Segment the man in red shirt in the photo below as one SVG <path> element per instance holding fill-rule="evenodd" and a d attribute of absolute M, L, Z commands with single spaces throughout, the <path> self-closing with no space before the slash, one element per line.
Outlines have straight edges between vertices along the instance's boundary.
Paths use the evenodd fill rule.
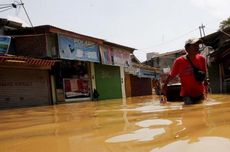
<path fill-rule="evenodd" d="M 188 59 L 188 57 L 195 67 L 204 72 L 206 72 L 206 64 L 205 57 L 200 54 L 199 51 L 199 44 L 201 44 L 201 40 L 199 39 L 190 39 L 186 41 L 185 45 L 185 49 L 187 53 L 186 55 L 181 56 L 176 59 L 175 60 L 173 64 L 172 69 L 164 84 L 162 88 L 162 94 L 166 95 L 167 91 L 167 85 L 174 77 L 178 75 L 180 79 L 181 83 L 181 87 L 180 96 L 182 96 L 185 104 L 190 104 L 199 103 L 204 99 L 205 91 L 205 87 L 204 82 L 197 81 L 195 78 L 192 65 L 191 64 Z"/>

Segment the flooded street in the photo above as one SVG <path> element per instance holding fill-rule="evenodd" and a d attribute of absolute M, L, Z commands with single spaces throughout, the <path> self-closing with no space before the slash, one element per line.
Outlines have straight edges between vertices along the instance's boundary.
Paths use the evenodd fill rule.
<path fill-rule="evenodd" d="M 22 109 L 4 110 L 0 111 L 0 151 L 3 152 L 176 152 L 180 151 L 197 152 L 208 150 L 210 152 L 230 152 L 230 100 L 229 95 L 210 95 L 208 101 L 201 104 L 186 106 L 181 102 L 172 102 L 165 104 L 160 104 L 158 96 L 149 96 L 123 99 L 107 100 L 96 102 L 73 103 L 42 107 L 26 108 Z"/>

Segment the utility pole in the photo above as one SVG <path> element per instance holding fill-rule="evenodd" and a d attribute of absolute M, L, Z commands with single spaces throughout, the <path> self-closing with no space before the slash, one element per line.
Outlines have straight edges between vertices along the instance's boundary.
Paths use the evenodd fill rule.
<path fill-rule="evenodd" d="M 204 29 L 205 27 L 202 23 L 200 27 L 199 25 L 200 37 L 204 37 L 205 35 Z"/>

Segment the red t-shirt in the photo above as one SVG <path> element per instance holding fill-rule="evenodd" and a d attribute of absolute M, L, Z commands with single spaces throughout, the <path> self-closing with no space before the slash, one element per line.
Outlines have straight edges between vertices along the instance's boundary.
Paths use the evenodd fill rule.
<path fill-rule="evenodd" d="M 194 76 L 193 71 L 193 69 L 190 63 L 186 58 L 185 56 L 181 56 L 176 59 L 173 64 L 172 70 L 170 74 L 173 77 L 179 75 L 181 83 L 181 88 L 180 95 L 183 96 L 189 96 L 194 97 L 198 96 L 203 95 L 205 90 L 203 89 L 205 88 L 203 84 L 203 83 L 197 81 Z M 206 62 L 204 56 L 197 54 L 192 60 L 191 58 L 192 63 L 198 68 L 203 71 L 206 71 Z"/>

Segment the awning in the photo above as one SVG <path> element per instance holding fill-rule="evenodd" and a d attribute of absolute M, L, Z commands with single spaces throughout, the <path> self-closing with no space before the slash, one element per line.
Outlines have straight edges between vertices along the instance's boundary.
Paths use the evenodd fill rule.
<path fill-rule="evenodd" d="M 40 59 L 29 57 L 18 56 L 8 55 L 3 55 L 1 56 L 0 57 L 0 63 L 12 63 L 27 64 L 33 65 L 48 66 L 52 66 L 59 60 L 52 60 L 44 59 Z"/>

